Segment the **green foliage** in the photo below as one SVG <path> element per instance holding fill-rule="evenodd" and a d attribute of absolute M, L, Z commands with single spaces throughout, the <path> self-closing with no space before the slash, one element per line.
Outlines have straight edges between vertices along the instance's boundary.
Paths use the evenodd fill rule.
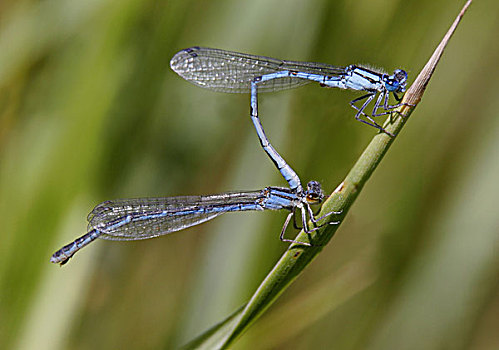
<path fill-rule="evenodd" d="M 169 58 L 178 50 L 195 44 L 296 60 L 312 60 L 334 64 L 369 63 L 391 70 L 399 67 L 408 70 L 410 85 L 458 11 L 456 1 L 357 1 L 261 1 L 73 1 L 4 1 L 0 6 L 0 204 L 2 236 L 0 247 L 0 348 L 54 349 L 169 348 L 184 344 L 227 317 L 250 298 L 287 246 L 277 240 L 284 213 L 233 214 L 169 237 L 134 243 L 97 241 L 61 269 L 48 262 L 54 250 L 85 232 L 85 216 L 95 204 L 110 198 L 214 193 L 285 184 L 258 144 L 248 113 L 249 97 L 214 93 L 188 85 L 168 69 Z M 496 348 L 498 259 L 497 183 L 499 126 L 495 97 L 499 80 L 497 39 L 499 2 L 487 0 L 474 4 L 450 44 L 421 103 L 343 221 L 341 228 L 308 268 L 250 330 L 233 345 L 237 348 L 456 348 Z M 376 131 L 355 121 L 348 103 L 357 94 L 309 86 L 295 90 L 261 96 L 261 116 L 269 138 L 305 181 L 317 179 L 331 192 L 345 176 Z"/>

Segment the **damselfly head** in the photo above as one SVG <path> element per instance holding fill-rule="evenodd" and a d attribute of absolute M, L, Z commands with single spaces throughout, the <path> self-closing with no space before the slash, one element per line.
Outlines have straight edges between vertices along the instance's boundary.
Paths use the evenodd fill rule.
<path fill-rule="evenodd" d="M 390 92 L 401 93 L 405 92 L 407 77 L 407 72 L 403 70 L 399 69 L 396 69 L 393 74 L 394 75 L 386 76 L 384 78 L 385 88 Z"/>
<path fill-rule="evenodd" d="M 316 181 L 309 181 L 307 185 L 307 189 L 305 193 L 306 197 L 305 196 L 306 200 L 309 204 L 317 204 L 322 202 L 324 198 L 324 194 L 321 187 L 320 183 Z"/>

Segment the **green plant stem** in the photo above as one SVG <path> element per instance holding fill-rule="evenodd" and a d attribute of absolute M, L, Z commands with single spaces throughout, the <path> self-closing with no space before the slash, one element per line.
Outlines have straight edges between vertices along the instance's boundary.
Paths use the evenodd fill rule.
<path fill-rule="evenodd" d="M 209 347 L 226 348 L 231 344 L 259 317 L 317 255 L 335 234 L 341 224 L 332 224 L 324 226 L 310 235 L 302 231 L 295 240 L 302 242 L 309 242 L 314 246 L 308 246 L 294 243 L 290 246 L 264 280 L 244 308 L 237 311 L 226 320 L 192 342 L 186 347 Z M 382 133 L 376 134 L 343 181 L 325 202 L 318 216 L 333 212 L 342 212 L 338 215 L 330 215 L 322 223 L 337 221 L 341 222 L 371 175 L 378 166 L 391 145 L 397 137 L 418 103 L 421 99 L 431 77 L 449 40 L 471 2 L 468 0 L 452 25 L 429 60 L 405 95 L 403 101 L 403 105 L 398 108 L 387 119 L 383 127 L 395 137 Z"/>

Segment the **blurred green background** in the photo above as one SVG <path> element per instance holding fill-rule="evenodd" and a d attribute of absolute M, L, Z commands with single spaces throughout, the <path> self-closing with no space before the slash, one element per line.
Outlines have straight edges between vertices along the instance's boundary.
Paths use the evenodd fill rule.
<path fill-rule="evenodd" d="M 77 1 L 2 1 L 0 7 L 0 349 L 152 349 L 177 347 L 217 323 L 245 302 L 287 247 L 277 238 L 286 213 L 254 213 L 232 214 L 168 237 L 136 242 L 96 241 L 62 268 L 49 263 L 50 254 L 86 231 L 85 216 L 98 202 L 115 198 L 204 194 L 285 184 L 260 147 L 249 117 L 249 96 L 216 93 L 198 88 L 182 80 L 169 69 L 169 59 L 181 48 L 200 45 L 294 60 L 318 61 L 339 65 L 364 62 L 391 71 L 398 67 L 408 70 L 410 84 L 456 16 L 465 1 L 406 0 L 310 1 L 95 0 Z M 357 349 L 499 349 L 499 116 L 496 109 L 499 86 L 499 1 L 487 0 L 474 3 L 456 32 L 421 103 L 356 202 L 336 236 L 299 279 L 236 344 L 235 348 L 309 349 L 314 348 Z M 260 113 L 269 138 L 305 181 L 317 179 L 329 193 L 339 184 L 376 131 L 355 121 L 348 102 L 359 94 L 310 86 L 261 96 Z"/>

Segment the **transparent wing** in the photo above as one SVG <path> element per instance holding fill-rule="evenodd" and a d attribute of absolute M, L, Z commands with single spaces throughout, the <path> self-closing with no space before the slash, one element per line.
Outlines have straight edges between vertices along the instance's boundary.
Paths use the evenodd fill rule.
<path fill-rule="evenodd" d="M 171 59 L 170 66 L 175 72 L 188 81 L 198 86 L 221 92 L 242 93 L 250 91 L 250 84 L 253 79 L 260 76 L 286 70 L 329 76 L 340 76 L 344 74 L 345 68 L 319 63 L 289 61 L 210 48 L 192 47 L 179 52 Z M 263 82 L 258 85 L 259 91 L 274 91 L 291 88 L 307 84 L 311 81 L 294 77 L 286 77 Z"/>
<path fill-rule="evenodd" d="M 88 231 L 95 229 L 102 233 L 101 238 L 112 240 L 137 240 L 151 238 L 177 231 L 202 223 L 226 212 L 232 211 L 261 210 L 265 209 L 258 203 L 264 196 L 263 191 L 249 191 L 247 192 L 233 192 L 221 194 L 204 196 L 182 196 L 176 197 L 154 198 L 123 199 L 104 202 L 96 206 L 88 216 Z"/>

